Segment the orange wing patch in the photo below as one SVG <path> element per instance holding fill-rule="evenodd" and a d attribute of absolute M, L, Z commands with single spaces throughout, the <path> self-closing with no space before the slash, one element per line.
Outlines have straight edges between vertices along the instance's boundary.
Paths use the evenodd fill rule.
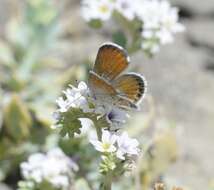
<path fill-rule="evenodd" d="M 114 96 L 116 95 L 116 91 L 114 87 L 110 84 L 104 80 L 102 78 L 92 71 L 90 71 L 89 76 L 89 81 L 88 81 L 90 89 L 92 90 L 94 94 L 99 95 L 103 95 L 101 94 L 106 95 Z"/>
<path fill-rule="evenodd" d="M 98 52 L 94 67 L 93 71 L 102 77 L 109 81 L 110 81 L 116 78 L 120 73 L 126 69 L 129 63 L 129 59 L 126 52 L 122 47 L 109 43 L 102 46 L 100 48 Z"/>
<path fill-rule="evenodd" d="M 127 98 L 133 102 L 135 103 L 139 101 L 143 96 L 145 92 L 145 83 L 146 83 L 143 77 L 137 74 L 133 73 L 127 73 L 129 74 L 125 74 L 117 78 L 113 83 L 114 88 L 118 91 L 119 95 Z"/>

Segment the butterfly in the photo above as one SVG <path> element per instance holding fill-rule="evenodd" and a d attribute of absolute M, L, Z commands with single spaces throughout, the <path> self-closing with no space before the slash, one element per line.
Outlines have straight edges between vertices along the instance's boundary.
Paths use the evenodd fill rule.
<path fill-rule="evenodd" d="M 139 103 L 145 95 L 146 89 L 146 82 L 145 78 L 141 75 L 133 72 L 122 74 L 123 71 L 127 68 L 130 63 L 130 59 L 125 49 L 118 45 L 113 43 L 105 43 L 99 48 L 93 69 L 89 73 L 88 83 L 90 91 L 91 91 L 94 98 L 98 101 L 107 106 L 112 105 L 122 109 L 129 110 L 127 109 L 138 108 Z"/>

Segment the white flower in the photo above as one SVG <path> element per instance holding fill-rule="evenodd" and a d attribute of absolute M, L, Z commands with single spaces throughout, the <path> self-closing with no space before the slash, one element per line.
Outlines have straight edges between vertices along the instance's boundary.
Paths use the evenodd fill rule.
<path fill-rule="evenodd" d="M 90 140 L 91 144 L 94 146 L 97 151 L 105 153 L 114 153 L 118 159 L 124 160 L 128 157 L 130 158 L 135 155 L 135 156 L 139 154 L 140 151 L 138 147 L 139 143 L 136 139 L 129 138 L 127 132 L 123 132 L 122 135 L 118 136 L 110 133 L 109 131 L 103 130 L 102 133 L 102 139 L 101 141 L 95 140 Z"/>
<path fill-rule="evenodd" d="M 117 138 L 117 141 L 118 149 L 116 154 L 119 159 L 124 160 L 125 160 L 125 155 L 131 156 L 132 155 L 138 155 L 139 153 L 139 147 L 138 149 L 139 142 L 135 139 L 129 138 L 128 134 L 126 133 L 128 132 L 123 132 L 123 134 Z"/>
<path fill-rule="evenodd" d="M 88 103 L 87 98 L 89 91 L 88 87 L 87 86 L 84 82 L 80 82 L 78 86 L 78 88 L 71 86 L 64 91 L 63 92 L 65 95 L 65 100 L 63 97 L 59 97 L 56 101 L 58 105 L 59 108 L 58 111 L 63 113 L 69 110 L 69 108 L 79 108 L 83 110 L 83 112 L 90 112 L 89 106 Z"/>
<path fill-rule="evenodd" d="M 65 112 L 69 109 L 70 105 L 69 107 L 69 103 L 66 99 L 65 101 L 62 97 L 59 97 L 56 101 L 57 104 L 59 108 L 58 111 L 61 112 Z"/>
<path fill-rule="evenodd" d="M 71 175 L 73 171 L 77 171 L 78 169 L 77 165 L 63 153 L 61 149 L 57 148 L 55 148 L 51 150 L 46 154 L 37 153 L 30 156 L 27 162 L 23 162 L 20 166 L 21 168 L 21 172 L 25 180 L 28 180 L 33 181 L 36 183 L 40 183 L 44 180 L 48 181 L 49 182 L 55 187 L 64 189 L 68 187 L 71 181 Z"/>
<path fill-rule="evenodd" d="M 91 144 L 94 146 L 97 151 L 102 152 L 114 152 L 116 151 L 116 147 L 114 145 L 116 141 L 117 137 L 116 135 L 112 134 L 108 131 L 107 130 L 103 130 L 102 133 L 102 137 L 101 141 L 95 140 L 94 139 L 90 140 Z"/>
<path fill-rule="evenodd" d="M 172 43 L 174 41 L 172 33 L 171 33 L 164 28 L 161 29 L 161 30 L 156 33 L 158 34 L 156 34 L 160 41 L 160 43 L 164 45 L 165 44 Z"/>
<path fill-rule="evenodd" d="M 113 110 L 112 105 L 109 105 L 103 102 L 101 102 L 93 98 L 93 96 L 90 91 L 88 87 L 85 82 L 81 82 L 78 84 L 78 88 L 75 87 L 71 85 L 64 91 L 63 92 L 65 96 L 63 99 L 63 97 L 59 97 L 56 101 L 58 105 L 59 108 L 58 109 L 53 115 L 54 119 L 59 120 L 60 118 L 60 112 L 62 113 L 66 112 L 71 108 L 80 108 L 85 113 L 94 113 L 100 115 L 100 117 L 101 117 L 109 113 L 109 110 Z M 90 104 L 91 104 L 94 106 L 90 106 L 94 108 L 91 108 L 89 106 Z M 121 119 L 117 121 L 119 122 L 123 121 Z M 121 111 L 120 111 L 121 113 L 123 112 Z M 116 122 L 116 117 L 115 120 Z"/>
<path fill-rule="evenodd" d="M 83 17 L 87 20 L 85 21 L 90 21 L 94 19 L 99 19 L 103 21 L 109 20 L 114 10 L 118 11 L 121 14 L 127 19 L 130 20 L 137 18 L 142 21 L 143 28 L 142 33 L 143 43 L 149 41 L 150 45 L 142 45 L 143 49 L 152 54 L 156 54 L 159 50 L 159 46 L 165 44 L 172 43 L 174 39 L 174 34 L 181 32 L 185 29 L 183 25 L 179 23 L 178 10 L 176 7 L 172 7 L 167 0 L 131 0 L 133 1 L 125 0 L 83 0 L 82 7 L 82 11 Z M 147 48 L 143 47 L 147 46 Z"/>
<path fill-rule="evenodd" d="M 21 167 L 22 174 L 25 179 L 32 179 L 36 181 L 38 183 L 40 183 L 42 180 L 43 176 L 41 170 L 39 169 L 40 167 L 40 163 L 41 163 L 45 160 L 45 156 L 43 154 L 37 153 L 35 154 L 30 156 L 28 160 L 28 162 L 25 162 L 21 163 L 20 167 Z"/>
<path fill-rule="evenodd" d="M 158 28 L 159 26 L 159 22 L 160 8 L 159 1 L 157 0 L 145 0 L 141 1 L 141 6 L 140 3 L 136 9 L 138 17 L 143 21 L 143 28 L 146 29 L 151 29 Z"/>
<path fill-rule="evenodd" d="M 178 9 L 174 7 L 170 7 L 170 6 L 169 2 L 165 1 L 162 1 L 160 5 L 162 11 L 160 17 L 160 23 L 161 27 L 159 32 L 158 35 L 160 39 L 161 44 L 165 44 L 173 42 L 173 34 L 177 33 L 178 32 L 183 32 L 184 30 L 184 26 L 179 23 L 178 22 Z"/>
<path fill-rule="evenodd" d="M 145 50 L 149 51 L 153 54 L 159 51 L 159 46 L 160 44 L 164 45 L 165 44 L 172 43 L 174 39 L 174 34 L 185 31 L 184 30 L 184 26 L 178 22 L 178 9 L 174 7 L 171 7 L 170 3 L 168 1 L 164 0 L 145 0 L 141 1 L 141 7 L 139 2 L 138 5 L 136 9 L 136 13 L 143 23 L 143 29 L 142 33 L 143 41 L 142 48 Z"/>
<path fill-rule="evenodd" d="M 115 5 L 115 9 L 119 12 L 126 18 L 129 20 L 133 20 L 135 17 L 135 11 L 133 1 L 127 0 L 116 0 Z"/>
<path fill-rule="evenodd" d="M 156 42 L 151 41 L 149 40 L 145 40 L 142 44 L 141 46 L 143 50 L 144 49 L 146 51 L 148 51 L 152 54 L 154 54 L 160 51 L 160 45 Z"/>
<path fill-rule="evenodd" d="M 81 83 L 80 81 L 77 88 L 71 85 L 68 86 L 70 86 L 72 90 L 69 92 L 69 90 L 67 94 L 69 97 L 69 95 L 73 96 L 75 93 L 79 93 L 83 96 L 87 96 L 89 94 L 89 90 L 87 84 L 85 82 L 81 81 Z M 66 92 L 65 93 L 66 95 Z"/>
<path fill-rule="evenodd" d="M 154 35 L 154 31 L 150 30 L 146 30 L 146 29 L 142 31 L 142 34 L 143 38 L 148 39 L 152 38 Z"/>
<path fill-rule="evenodd" d="M 50 179 L 51 184 L 55 187 L 58 188 L 65 187 L 69 187 L 69 182 L 70 184 L 69 179 L 67 176 L 62 176 L 58 175 L 60 176 L 55 176 Z"/>
<path fill-rule="evenodd" d="M 103 21 L 109 20 L 113 11 L 113 2 L 109 0 L 83 0 L 82 3 L 82 14 L 83 18 L 87 21 L 90 21 L 94 19 L 99 19 Z"/>
<path fill-rule="evenodd" d="M 56 101 L 58 105 L 58 109 L 54 112 L 53 116 L 56 121 L 55 122 L 52 126 L 53 129 L 57 128 L 61 128 L 63 126 L 62 124 L 58 122 L 58 121 L 62 120 L 64 115 L 60 113 L 64 113 L 68 111 L 69 111 L 70 108 L 77 108 L 81 109 L 82 112 L 96 114 L 98 119 L 99 118 L 105 116 L 110 111 L 108 110 L 112 109 L 112 105 L 109 106 L 102 102 L 95 99 L 90 91 L 88 87 L 85 82 L 80 82 L 77 88 L 73 86 L 69 85 L 69 89 L 68 87 L 64 92 L 63 90 L 64 96 L 65 97 L 61 97 L 56 100 Z M 118 120 L 115 119 L 114 121 L 119 123 L 121 120 L 116 121 Z"/>

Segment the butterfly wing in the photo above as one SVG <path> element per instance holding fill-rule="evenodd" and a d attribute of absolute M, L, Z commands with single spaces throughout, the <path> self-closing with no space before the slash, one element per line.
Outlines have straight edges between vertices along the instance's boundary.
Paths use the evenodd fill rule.
<path fill-rule="evenodd" d="M 143 76 L 140 75 L 135 73 L 128 73 L 120 76 L 116 79 L 113 81 L 112 86 L 118 91 L 118 95 L 123 98 L 128 100 L 135 104 L 139 102 L 143 97 L 145 93 L 146 89 L 146 81 Z"/>
<path fill-rule="evenodd" d="M 106 81 L 101 77 L 92 71 L 91 72 L 90 70 L 88 83 L 94 98 L 104 104 L 113 105 L 123 109 L 137 108 L 137 106 L 129 99 L 124 96 L 120 96 L 117 90 L 107 81 Z"/>
<path fill-rule="evenodd" d="M 106 104 L 110 104 L 115 105 L 123 109 L 137 108 L 137 104 L 142 98 L 145 93 L 146 82 L 142 76 L 135 73 L 130 73 L 119 76 L 127 67 L 129 63 L 129 58 L 125 50 L 121 47 L 115 44 L 111 43 L 107 43 L 99 48 L 97 56 L 93 70 L 89 74 L 89 87 L 93 94 L 94 98 L 99 100 Z"/>
<path fill-rule="evenodd" d="M 89 88 L 90 88 L 92 92 L 95 97 L 98 96 L 102 96 L 106 95 L 111 96 L 115 96 L 117 94 L 115 89 L 110 83 L 106 81 L 101 77 L 92 71 L 90 71 L 89 74 L 89 81 L 88 79 Z"/>
<path fill-rule="evenodd" d="M 126 69 L 129 63 L 129 58 L 126 51 L 121 47 L 115 44 L 111 43 L 107 43 L 103 45 L 102 45 L 98 51 L 93 71 L 99 75 L 100 76 L 109 81 L 111 81 L 117 77 L 120 73 Z"/>

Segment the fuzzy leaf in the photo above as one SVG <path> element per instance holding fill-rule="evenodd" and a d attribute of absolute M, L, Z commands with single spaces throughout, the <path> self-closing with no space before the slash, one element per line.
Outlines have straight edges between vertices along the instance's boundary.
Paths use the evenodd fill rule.
<path fill-rule="evenodd" d="M 3 114 L 1 109 L 0 112 L 0 133 L 2 129 L 3 118 Z M 0 106 L 0 108 L 1 108 L 1 107 Z"/>
<path fill-rule="evenodd" d="M 8 65 L 6 66 L 11 66 L 11 64 L 15 63 L 15 62 L 12 51 L 11 50 L 9 46 L 9 45 L 2 41 L 0 41 L 0 53 L 1 51 L 0 58 L 0 63 L 3 64 Z"/>
<path fill-rule="evenodd" d="M 19 95 L 14 94 L 11 98 L 10 102 L 9 103 L 4 109 L 4 121 L 3 125 L 5 128 L 6 133 L 15 140 L 19 140 L 29 135 L 29 131 L 32 124 L 32 122 L 30 114 L 26 106 L 25 105 L 18 96 Z"/>
<path fill-rule="evenodd" d="M 83 118 L 87 118 L 91 120 L 94 124 L 98 132 L 99 130 L 101 135 L 101 129 L 104 128 L 109 128 L 109 125 L 104 116 L 98 119 L 98 115 L 97 115 L 93 113 L 84 113 L 81 109 L 77 108 L 71 108 L 66 112 L 62 113 L 58 113 L 60 114 L 60 118 L 59 119 L 56 123 L 57 126 L 61 127 L 61 129 L 60 133 L 63 137 L 68 134 L 70 136 L 68 137 L 73 137 L 75 133 L 80 134 L 81 132 L 80 128 L 82 127 L 81 121 L 78 119 Z"/>
<path fill-rule="evenodd" d="M 94 19 L 89 22 L 89 26 L 91 26 L 93 28 L 98 29 L 102 27 L 102 23 L 101 20 L 97 19 Z"/>
<path fill-rule="evenodd" d="M 73 137 L 74 135 L 74 133 L 80 134 L 81 123 L 79 119 L 80 118 L 84 118 L 86 116 L 82 111 L 81 109 L 75 108 L 71 108 L 70 110 L 64 113 L 61 113 L 61 116 L 59 120 L 59 121 L 55 124 L 63 126 L 60 132 L 61 135 L 64 136 L 67 134 L 70 136 L 68 137 Z"/>

